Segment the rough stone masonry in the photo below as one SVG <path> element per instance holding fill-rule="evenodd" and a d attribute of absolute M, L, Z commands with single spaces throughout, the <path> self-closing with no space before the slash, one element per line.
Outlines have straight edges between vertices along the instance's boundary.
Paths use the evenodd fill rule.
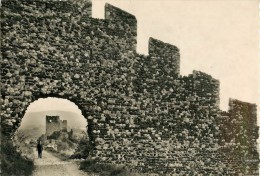
<path fill-rule="evenodd" d="M 47 137 L 51 135 L 56 131 L 67 131 L 67 120 L 60 120 L 60 117 L 58 116 L 51 116 L 47 115 L 46 118 L 46 132 L 45 134 Z"/>
<path fill-rule="evenodd" d="M 105 4 L 105 19 L 97 19 L 91 18 L 91 0 L 2 0 L 2 16 L 1 20 L 2 42 L 1 51 L 2 55 L 1 66 L 1 124 L 2 134 L 11 139 L 15 131 L 19 126 L 27 107 L 33 102 L 40 98 L 51 97 L 65 98 L 75 103 L 81 110 L 88 123 L 88 132 L 90 141 L 94 148 L 90 154 L 91 158 L 101 163 L 125 164 L 144 172 L 161 174 L 192 175 L 247 175 L 258 174 L 259 156 L 257 150 L 258 127 L 256 121 L 256 105 L 231 99 L 229 112 L 222 112 L 219 108 L 219 81 L 198 70 L 187 76 L 180 75 L 180 55 L 177 47 L 152 38 L 149 41 L 149 56 L 136 53 L 137 20 L 134 16 L 109 4 Z"/>

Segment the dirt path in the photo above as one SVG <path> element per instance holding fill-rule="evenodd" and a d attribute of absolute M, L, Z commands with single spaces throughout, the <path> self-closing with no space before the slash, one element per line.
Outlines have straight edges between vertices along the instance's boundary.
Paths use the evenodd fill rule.
<path fill-rule="evenodd" d="M 36 167 L 35 171 L 33 172 L 33 176 L 91 176 L 86 173 L 82 171 L 79 170 L 79 165 L 76 163 L 72 161 L 63 161 L 56 157 L 54 155 L 47 151 L 43 151 L 42 158 L 40 159 L 36 158 L 34 162 Z M 38 155 L 36 151 L 34 151 L 34 156 L 36 156 L 37 158 Z"/>

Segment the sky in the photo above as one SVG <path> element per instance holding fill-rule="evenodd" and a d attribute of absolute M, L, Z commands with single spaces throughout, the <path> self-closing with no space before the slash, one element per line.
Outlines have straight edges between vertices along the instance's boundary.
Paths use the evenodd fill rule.
<path fill-rule="evenodd" d="M 66 99 L 57 98 L 51 97 L 47 97 L 49 98 L 41 98 L 35 101 L 29 105 L 26 112 L 31 112 L 48 111 L 52 111 L 59 110 L 73 112 L 81 115 L 82 113 L 81 111 L 76 104 Z"/>
<path fill-rule="evenodd" d="M 160 0 L 92 0 L 93 7 L 92 14 L 93 18 L 104 18 L 104 7 L 106 2 L 122 9 L 136 16 L 138 25 L 137 44 L 137 52 L 141 54 L 148 54 L 148 38 L 152 37 L 176 46 L 180 49 L 181 58 L 180 67 L 181 75 L 186 75 L 191 74 L 193 70 L 199 70 L 211 75 L 220 81 L 220 108 L 223 110 L 228 110 L 228 102 L 229 98 L 233 98 L 252 103 L 258 104 L 259 100 L 259 83 L 258 32 L 258 0 Z M 37 111 L 40 107 L 47 110 L 55 108 L 77 112 L 77 107 L 71 107 L 71 104 L 67 102 L 53 103 L 53 100 L 47 100 L 44 107 L 34 105 L 28 108 L 29 111 Z"/>

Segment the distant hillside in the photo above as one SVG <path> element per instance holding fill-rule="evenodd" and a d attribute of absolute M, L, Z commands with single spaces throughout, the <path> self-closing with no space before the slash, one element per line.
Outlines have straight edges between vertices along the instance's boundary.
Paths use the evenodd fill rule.
<path fill-rule="evenodd" d="M 18 138 L 21 138 L 22 136 L 27 137 L 24 139 L 30 138 L 28 139 L 32 139 L 36 141 L 43 133 L 44 135 L 46 130 L 44 126 L 37 126 L 39 127 L 31 128 L 22 128 L 24 129 L 19 128 L 16 134 L 17 136 L 18 134 Z"/>
<path fill-rule="evenodd" d="M 21 129 L 29 129 L 43 127 L 45 130 L 46 124 L 46 115 L 56 115 L 60 116 L 60 119 L 63 120 L 67 120 L 68 122 L 68 129 L 74 128 L 85 129 L 86 129 L 87 124 L 87 120 L 81 115 L 73 112 L 66 111 L 62 111 L 58 110 L 59 111 L 50 111 L 32 112 L 27 112 L 22 120 L 22 122 L 20 128 Z"/>

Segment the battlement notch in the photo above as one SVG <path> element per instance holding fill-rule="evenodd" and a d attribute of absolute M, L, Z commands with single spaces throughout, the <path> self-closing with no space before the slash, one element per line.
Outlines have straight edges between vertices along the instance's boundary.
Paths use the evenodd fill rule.
<path fill-rule="evenodd" d="M 153 58 L 158 58 L 162 60 L 164 60 L 164 62 L 170 64 L 170 69 L 173 69 L 174 74 L 173 72 L 174 77 L 178 77 L 180 74 L 180 58 L 179 49 L 175 46 L 161 41 L 153 38 L 150 38 L 149 41 L 149 56 Z"/>

